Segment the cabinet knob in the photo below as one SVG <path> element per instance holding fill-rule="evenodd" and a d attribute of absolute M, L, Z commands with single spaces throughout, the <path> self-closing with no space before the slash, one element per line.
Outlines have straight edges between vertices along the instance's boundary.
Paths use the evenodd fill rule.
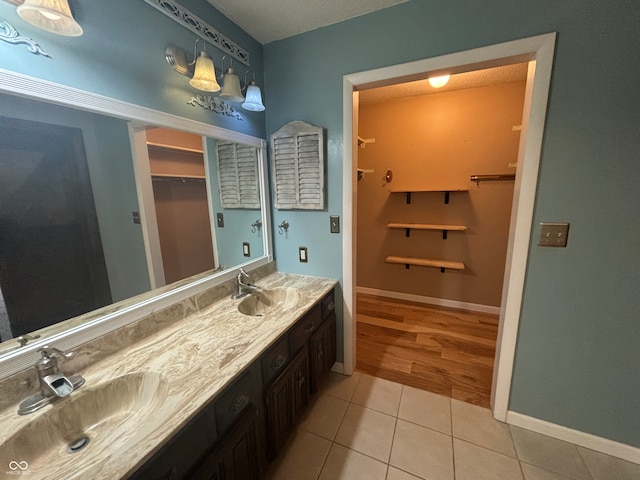
<path fill-rule="evenodd" d="M 308 334 L 313 330 L 314 326 L 314 322 L 310 322 L 308 326 L 304 328 L 304 334 Z"/>
<path fill-rule="evenodd" d="M 287 361 L 287 356 L 286 356 L 282 354 L 277 354 L 273 359 L 271 363 L 272 368 L 276 370 L 280 369 Z"/>
<path fill-rule="evenodd" d="M 238 394 L 233 400 L 230 406 L 230 412 L 236 414 L 245 408 L 249 403 L 250 399 L 249 395 L 245 394 Z"/>

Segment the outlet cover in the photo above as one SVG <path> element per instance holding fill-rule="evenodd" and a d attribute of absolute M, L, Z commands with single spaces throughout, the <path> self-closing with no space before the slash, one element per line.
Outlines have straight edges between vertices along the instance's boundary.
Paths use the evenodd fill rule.
<path fill-rule="evenodd" d="M 554 223 L 546 222 L 540 224 L 540 237 L 538 245 L 548 247 L 567 247 L 567 242 L 569 227 L 569 223 Z"/>
<path fill-rule="evenodd" d="M 224 214 L 222 213 L 216 213 L 217 225 L 219 228 L 223 228 L 224 226 Z"/>

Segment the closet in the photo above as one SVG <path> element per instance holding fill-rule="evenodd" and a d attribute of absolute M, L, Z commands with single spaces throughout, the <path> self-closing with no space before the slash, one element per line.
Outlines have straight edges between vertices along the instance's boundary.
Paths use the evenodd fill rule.
<path fill-rule="evenodd" d="M 214 253 L 211 230 L 202 140 L 201 136 L 160 128 L 149 128 L 147 132 L 147 142 L 155 205 L 166 284 L 215 268 Z"/>

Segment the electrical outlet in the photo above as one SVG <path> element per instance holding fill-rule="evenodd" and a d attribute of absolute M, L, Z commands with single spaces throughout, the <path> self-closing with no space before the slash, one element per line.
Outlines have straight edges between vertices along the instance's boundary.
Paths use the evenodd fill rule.
<path fill-rule="evenodd" d="M 307 247 L 299 247 L 299 261 L 302 263 L 308 263 L 308 254 Z"/>
<path fill-rule="evenodd" d="M 246 257 L 250 257 L 250 244 L 247 242 L 243 242 L 243 255 Z"/>
<path fill-rule="evenodd" d="M 141 224 L 141 222 L 140 213 L 137 211 L 133 211 L 132 214 L 133 223 L 136 224 Z"/>
<path fill-rule="evenodd" d="M 548 247 L 566 247 L 569 227 L 569 223 L 552 223 L 546 222 L 540 224 L 540 237 L 538 245 Z"/>
<path fill-rule="evenodd" d="M 217 225 L 219 228 L 223 228 L 224 226 L 224 214 L 222 213 L 216 213 Z"/>
<path fill-rule="evenodd" d="M 331 215 L 333 216 L 330 216 L 330 231 L 332 234 L 336 233 L 340 233 L 340 217 L 335 215 Z"/>

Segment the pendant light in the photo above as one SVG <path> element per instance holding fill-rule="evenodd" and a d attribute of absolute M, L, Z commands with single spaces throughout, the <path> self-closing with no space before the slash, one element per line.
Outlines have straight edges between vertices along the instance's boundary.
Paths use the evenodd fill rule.
<path fill-rule="evenodd" d="M 231 59 L 231 64 L 223 76 L 223 85 L 222 90 L 219 96 L 221 99 L 233 102 L 241 102 L 245 100 L 245 97 L 243 96 L 238 75 L 233 71 L 233 62 Z M 226 55 L 222 59 L 222 67 L 224 71 L 224 62 Z"/>
<path fill-rule="evenodd" d="M 253 78 L 249 84 L 247 84 L 246 78 L 249 71 L 245 72 L 245 84 L 247 87 L 246 94 L 246 98 L 244 102 L 241 106 L 246 110 L 253 111 L 264 111 L 265 107 L 262 101 L 262 97 L 260 88 L 257 84 L 255 80 L 255 72 L 253 72 Z"/>
<path fill-rule="evenodd" d="M 199 54 L 195 63 L 195 70 L 193 76 L 189 82 L 191 86 L 202 91 L 213 92 L 217 92 L 221 88 L 216 79 L 215 69 L 213 61 L 211 57 L 206 50 L 206 45 Z M 194 58 L 197 50 L 197 44 L 200 39 L 195 41 L 194 50 Z"/>
<path fill-rule="evenodd" d="M 69 6 L 67 0 L 25 0 L 23 4 L 17 7 L 17 12 L 20 17 L 27 22 L 39 28 L 55 34 L 66 36 L 79 36 L 83 34 L 83 30 L 73 17 Z"/>

